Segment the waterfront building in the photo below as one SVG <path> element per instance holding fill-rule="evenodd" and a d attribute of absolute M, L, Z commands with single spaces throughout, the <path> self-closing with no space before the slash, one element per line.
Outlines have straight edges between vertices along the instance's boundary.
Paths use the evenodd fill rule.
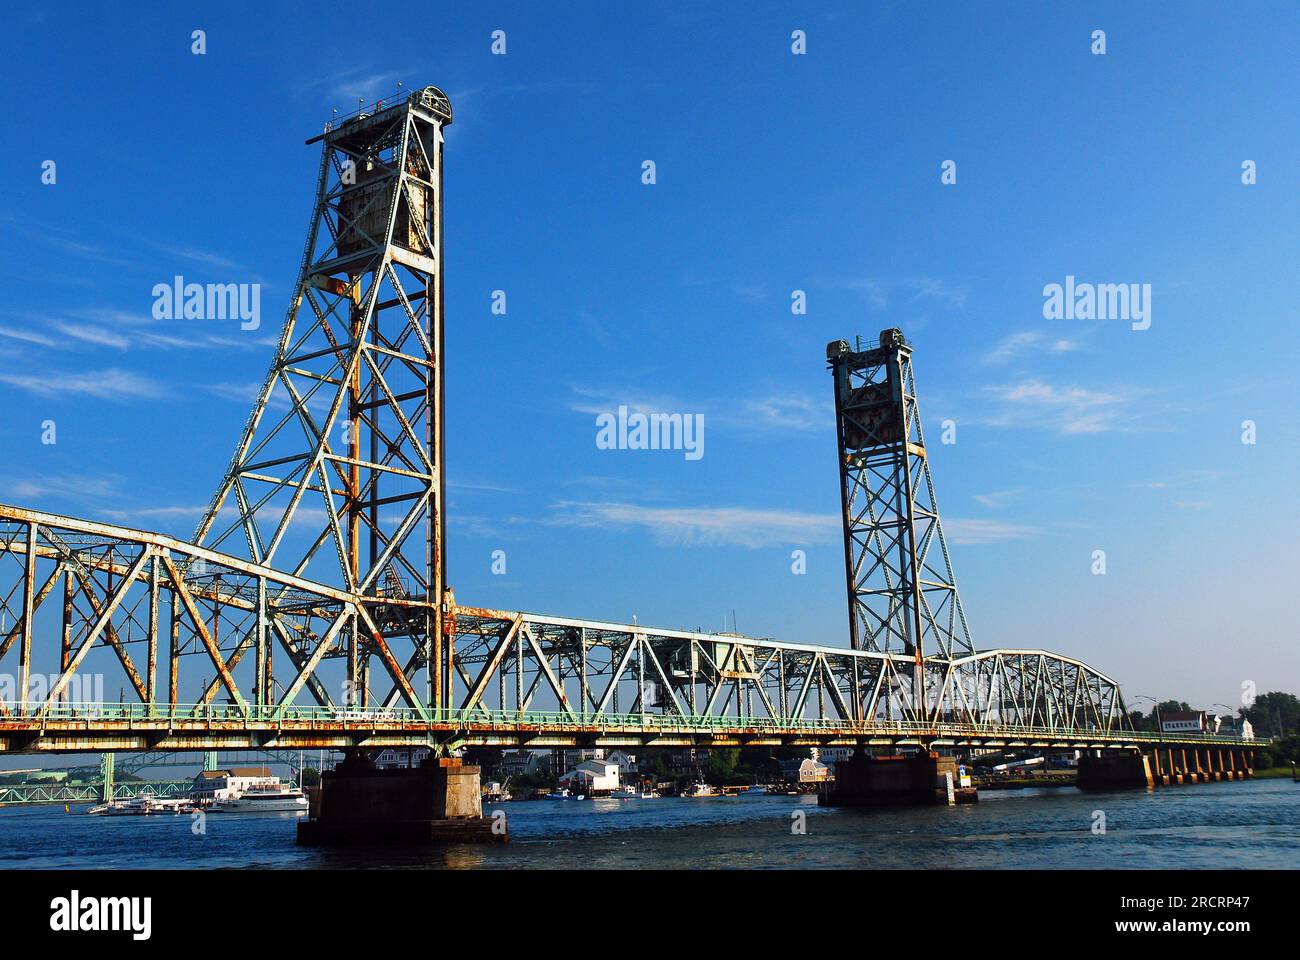
<path fill-rule="evenodd" d="M 268 787 L 280 785 L 280 781 L 267 766 L 259 767 L 234 767 L 225 770 L 203 771 L 195 778 L 191 793 L 192 798 L 198 800 L 213 800 L 220 801 L 234 799 L 252 787 Z"/>
<path fill-rule="evenodd" d="M 376 767 L 380 769 L 398 769 L 412 767 L 419 767 L 430 752 L 428 748 L 387 748 L 378 752 L 373 759 Z"/>
<path fill-rule="evenodd" d="M 1191 733 L 1200 734 L 1208 732 L 1213 720 L 1205 711 L 1169 711 L 1160 713 L 1159 717 L 1162 733 Z"/>
<path fill-rule="evenodd" d="M 1246 718 L 1232 715 L 1214 716 L 1214 732 L 1221 736 L 1235 736 L 1243 740 L 1254 740 L 1253 726 Z"/>
<path fill-rule="evenodd" d="M 831 772 L 827 765 L 810 758 L 781 761 L 782 779 L 789 783 L 818 783 L 831 779 Z"/>
<path fill-rule="evenodd" d="M 567 787 L 575 793 L 582 793 L 589 796 L 614 790 L 621 785 L 619 765 L 611 760 L 601 759 L 585 760 L 560 778 L 560 784 Z"/>
<path fill-rule="evenodd" d="M 544 754 L 529 750 L 519 750 L 504 752 L 497 768 L 498 775 L 503 779 L 532 775 L 541 772 L 546 769 L 546 758 Z"/>

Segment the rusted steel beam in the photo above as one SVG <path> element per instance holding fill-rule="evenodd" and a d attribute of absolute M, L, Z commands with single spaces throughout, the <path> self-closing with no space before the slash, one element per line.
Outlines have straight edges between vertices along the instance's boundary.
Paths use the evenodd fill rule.
<path fill-rule="evenodd" d="M 165 535 L 135 529 L 24 509 L 0 503 L 0 519 L 24 523 L 34 522 L 44 527 L 97 535 L 164 550 L 171 554 L 191 557 L 219 567 L 223 566 L 255 578 L 262 575 L 270 582 L 341 603 L 354 602 L 360 599 L 372 605 L 378 603 L 416 608 L 428 607 L 428 602 L 423 599 L 359 597 L 346 591 L 217 551 L 187 543 Z"/>
<path fill-rule="evenodd" d="M 341 628 L 353 613 L 353 609 L 350 605 L 341 610 L 326 633 L 317 644 L 316 648 L 303 664 L 294 680 L 277 705 L 275 713 L 277 718 L 281 716 L 285 708 L 292 704 L 296 696 L 333 644 Z"/>
<path fill-rule="evenodd" d="M 33 613 L 38 610 L 53 588 L 54 584 L 65 569 L 63 564 L 59 563 L 47 579 L 32 597 L 32 607 Z M 6 655 L 17 638 L 24 633 L 26 614 L 24 613 L 16 621 L 13 628 L 0 642 L 0 660 Z M 24 599 L 24 611 L 26 608 L 26 599 Z"/>
<path fill-rule="evenodd" d="M 98 613 L 92 628 L 78 646 L 67 666 L 57 679 L 46 700 L 40 709 L 45 712 L 56 702 L 60 693 L 65 689 L 78 666 L 88 653 L 92 645 L 110 621 L 112 614 L 121 602 L 131 582 L 143 569 L 152 554 L 151 549 L 144 549 L 128 572 L 128 576 L 119 589 L 115 591 L 102 610 Z"/>
<path fill-rule="evenodd" d="M 427 717 L 424 708 L 414 690 L 410 685 L 404 673 L 368 612 L 358 605 L 357 611 L 371 635 L 371 641 L 375 646 L 381 661 L 392 678 L 394 683 L 401 692 L 404 699 L 422 715 Z"/>
<path fill-rule="evenodd" d="M 104 628 L 104 638 L 116 655 L 141 702 L 148 702 L 148 695 L 146 685 L 139 675 L 129 654 L 117 633 L 110 616 Z M 73 566 L 72 571 L 82 594 L 90 604 L 93 614 L 98 616 L 103 608 L 95 589 L 98 585 L 90 575 Z M 116 592 L 123 599 L 139 576 L 131 574 L 132 567 L 128 567 Z"/>
<path fill-rule="evenodd" d="M 169 554 L 164 552 L 162 556 L 162 561 L 168 572 L 173 586 L 173 598 L 179 598 L 190 620 L 192 626 L 203 644 L 219 674 L 221 681 L 238 705 L 247 711 L 247 705 L 238 688 L 200 614 L 182 576 L 176 567 Z"/>

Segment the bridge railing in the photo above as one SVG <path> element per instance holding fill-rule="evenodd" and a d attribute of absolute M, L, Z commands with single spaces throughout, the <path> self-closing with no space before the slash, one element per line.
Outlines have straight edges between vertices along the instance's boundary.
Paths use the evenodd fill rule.
<path fill-rule="evenodd" d="M 826 718 L 780 718 L 722 715 L 630 714 L 495 710 L 483 707 L 419 711 L 412 707 L 364 708 L 341 706 L 288 706 L 222 703 L 188 704 L 101 703 L 67 702 L 25 715 L 16 703 L 4 721 L 32 724 L 68 724 L 90 727 L 98 723 L 137 725 L 154 728 L 158 725 L 297 726 L 408 731 L 414 728 L 511 729 L 563 732 L 613 729 L 663 732 L 734 731 L 750 734 L 803 732 L 824 736 L 900 738 L 915 735 L 932 739 L 995 738 L 1045 740 L 1094 738 L 1111 741 L 1238 744 L 1249 741 L 1209 734 L 1167 734 L 1087 727 L 1049 727 L 1003 724 L 978 724 L 900 720 L 849 721 Z"/>

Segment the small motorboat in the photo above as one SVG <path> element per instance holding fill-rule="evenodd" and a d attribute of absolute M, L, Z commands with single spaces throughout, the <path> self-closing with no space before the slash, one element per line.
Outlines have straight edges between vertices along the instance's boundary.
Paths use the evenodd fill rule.
<path fill-rule="evenodd" d="M 585 794 L 574 794 L 567 788 L 561 788 L 546 795 L 547 799 L 552 800 L 586 800 Z"/>

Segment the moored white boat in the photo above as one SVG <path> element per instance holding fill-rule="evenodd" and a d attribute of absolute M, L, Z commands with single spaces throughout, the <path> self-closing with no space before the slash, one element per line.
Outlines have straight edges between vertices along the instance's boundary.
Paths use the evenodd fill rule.
<path fill-rule="evenodd" d="M 190 800 L 186 798 L 163 799 L 146 790 L 130 800 L 99 804 L 87 809 L 89 814 L 108 816 L 135 816 L 169 814 L 173 815 L 192 812 L 194 807 Z"/>
<path fill-rule="evenodd" d="M 249 788 L 236 796 L 215 801 L 209 809 L 213 812 L 249 813 L 256 812 L 275 812 L 306 813 L 309 808 L 309 801 L 300 789 L 274 785 Z"/>

